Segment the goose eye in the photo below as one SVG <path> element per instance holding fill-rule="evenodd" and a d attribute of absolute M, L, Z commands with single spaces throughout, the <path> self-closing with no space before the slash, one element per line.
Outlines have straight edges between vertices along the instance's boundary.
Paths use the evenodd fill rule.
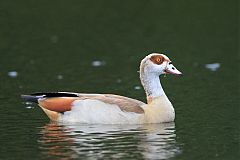
<path fill-rule="evenodd" d="M 158 58 L 155 60 L 159 63 L 162 61 L 160 60 L 162 59 Z"/>
<path fill-rule="evenodd" d="M 155 55 L 151 57 L 150 60 L 154 63 L 158 65 L 162 64 L 164 60 L 164 57 L 159 55 Z"/>

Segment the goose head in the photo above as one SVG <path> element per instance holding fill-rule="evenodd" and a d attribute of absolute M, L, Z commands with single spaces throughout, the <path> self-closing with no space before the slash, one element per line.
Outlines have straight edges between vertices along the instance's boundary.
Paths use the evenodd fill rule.
<path fill-rule="evenodd" d="M 153 74 L 159 76 L 165 74 L 171 74 L 178 75 L 182 75 L 182 73 L 174 66 L 172 62 L 166 55 L 157 53 L 152 53 L 147 56 L 141 61 L 140 68 L 140 74 Z"/>
<path fill-rule="evenodd" d="M 182 73 L 175 67 L 171 61 L 166 55 L 157 53 L 152 53 L 147 56 L 141 61 L 140 68 L 140 79 L 145 91 L 147 96 L 148 102 L 150 102 L 152 98 L 162 96 L 160 95 L 165 95 L 165 93 L 161 85 L 159 77 L 160 75 L 167 74 L 182 75 Z"/>

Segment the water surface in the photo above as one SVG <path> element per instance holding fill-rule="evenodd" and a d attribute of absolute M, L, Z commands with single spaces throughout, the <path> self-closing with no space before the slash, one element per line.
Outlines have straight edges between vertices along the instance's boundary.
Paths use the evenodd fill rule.
<path fill-rule="evenodd" d="M 237 1 L 188 1 L 161 0 L 155 1 L 144 0 L 140 1 L 75 1 L 29 1 L 0 1 L 0 122 L 0 159 L 137 159 L 212 159 L 223 159 L 232 160 L 239 159 L 239 111 L 238 78 L 238 30 Z M 158 52 L 164 51 L 172 60 L 175 66 L 185 74 L 182 78 L 171 76 L 161 77 L 162 84 L 167 95 L 175 107 L 176 119 L 174 123 L 166 124 L 142 125 L 92 125 L 70 124 L 57 124 L 51 123 L 41 109 L 35 105 L 22 103 L 19 95 L 39 91 L 64 91 L 98 93 L 111 93 L 123 95 L 145 101 L 145 95 L 140 83 L 138 73 L 140 60 L 145 56 L 153 51 Z M 206 68 L 206 64 L 219 64 L 219 68 L 213 71 Z"/>
<path fill-rule="evenodd" d="M 43 154 L 48 157 L 56 156 L 60 158 L 66 157 L 77 158 L 79 157 L 84 158 L 113 158 L 111 159 L 120 158 L 145 159 L 164 159 L 173 157 L 180 152 L 180 148 L 176 143 L 175 136 L 175 126 L 173 122 L 168 124 L 144 125 L 70 125 L 48 124 L 42 127 L 39 133 L 40 137 L 38 141 L 39 143 L 40 149 Z M 56 147 L 56 143 L 58 144 Z"/>

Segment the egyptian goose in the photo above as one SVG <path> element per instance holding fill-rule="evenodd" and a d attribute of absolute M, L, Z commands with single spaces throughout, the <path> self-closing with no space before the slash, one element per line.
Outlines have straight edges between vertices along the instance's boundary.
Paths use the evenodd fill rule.
<path fill-rule="evenodd" d="M 140 79 L 146 93 L 147 99 L 147 104 L 135 99 L 129 98 L 122 96 L 110 94 L 89 94 L 65 92 L 45 93 L 38 93 L 27 95 L 22 95 L 22 98 L 27 101 L 36 102 L 43 110 L 52 121 L 65 122 L 73 122 L 95 124 L 137 124 L 170 122 L 175 120 L 175 112 L 173 107 L 166 95 L 161 85 L 159 76 L 163 74 L 169 74 L 182 75 L 182 73 L 175 68 L 170 60 L 165 54 L 153 53 L 148 55 L 141 61 L 140 68 Z"/>

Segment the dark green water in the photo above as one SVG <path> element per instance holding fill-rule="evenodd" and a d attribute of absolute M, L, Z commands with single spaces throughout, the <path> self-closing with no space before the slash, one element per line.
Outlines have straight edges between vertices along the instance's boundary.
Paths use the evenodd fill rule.
<path fill-rule="evenodd" d="M 239 124 L 238 47 L 238 2 L 233 0 L 225 1 L 221 0 L 215 1 L 204 0 L 202 1 L 178 0 L 107 1 L 30 1 L 0 1 L 0 122 L 0 159 L 85 159 L 188 159 L 192 160 L 205 159 L 221 159 L 232 160 L 239 159 Z M 165 51 L 177 67 L 185 76 L 178 78 L 172 76 L 162 77 L 162 84 L 176 111 L 176 118 L 175 123 L 166 124 L 144 125 L 69 125 L 52 124 L 44 114 L 41 109 L 34 105 L 23 104 L 20 99 L 20 94 L 41 91 L 64 91 L 102 93 L 111 93 L 123 95 L 145 101 L 144 90 L 134 88 L 140 85 L 137 71 L 141 58 L 154 51 L 158 52 Z M 220 68 L 214 72 L 204 67 L 209 63 L 220 63 Z M 92 67 L 92 61 L 102 61 L 105 65 L 98 67 Z M 7 74 L 13 70 L 19 74 L 14 78 Z"/>

